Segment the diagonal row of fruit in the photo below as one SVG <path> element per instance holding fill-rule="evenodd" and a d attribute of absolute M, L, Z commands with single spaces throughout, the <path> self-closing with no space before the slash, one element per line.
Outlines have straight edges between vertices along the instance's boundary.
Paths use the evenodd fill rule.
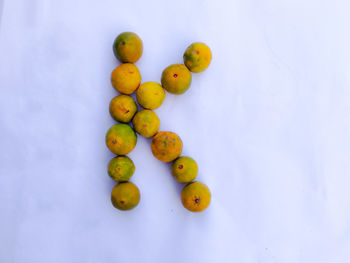
<path fill-rule="evenodd" d="M 159 131 L 160 121 L 154 110 L 161 106 L 166 96 L 165 90 L 174 94 L 182 94 L 190 87 L 192 78 L 191 72 L 202 72 L 208 67 L 211 61 L 211 52 L 208 46 L 202 43 L 193 43 L 186 50 L 183 56 L 185 64 L 172 64 L 163 71 L 160 84 L 156 82 L 146 82 L 141 84 L 141 75 L 137 67 L 133 64 L 141 57 L 143 50 L 142 40 L 133 32 L 124 32 L 117 36 L 113 45 L 113 50 L 116 58 L 122 62 L 111 74 L 111 81 L 114 88 L 122 94 L 112 98 L 109 107 L 110 115 L 118 122 L 109 129 L 106 135 L 106 144 L 110 151 L 117 155 L 108 163 L 108 175 L 118 183 L 112 190 L 111 199 L 113 206 L 121 210 L 129 210 L 137 206 L 140 200 L 140 192 L 137 186 L 129 181 L 135 170 L 135 166 L 132 160 L 126 155 L 133 150 L 137 142 L 137 133 L 145 137 L 152 137 L 151 149 L 154 156 L 162 162 L 172 162 L 171 169 L 173 177 L 180 183 L 186 183 L 181 193 L 181 200 L 184 207 L 193 212 L 203 211 L 210 205 L 211 194 L 209 188 L 204 184 L 195 180 L 198 173 L 198 165 L 192 157 L 181 156 L 183 144 L 181 139 L 176 133 L 165 131 Z M 136 102 L 131 96 L 136 91 L 136 101 L 143 109 L 139 111 Z M 132 122 L 133 129 L 128 123 Z"/>

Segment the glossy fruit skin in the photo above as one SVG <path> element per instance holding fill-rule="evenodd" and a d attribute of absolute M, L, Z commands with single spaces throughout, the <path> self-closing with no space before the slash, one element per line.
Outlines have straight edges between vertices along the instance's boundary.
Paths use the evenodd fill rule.
<path fill-rule="evenodd" d="M 139 59 L 142 55 L 143 51 L 143 45 L 142 41 L 137 34 L 130 32 L 124 32 L 119 35 L 116 38 L 113 44 L 113 50 L 114 54 L 118 60 L 124 63 L 134 63 L 139 60 Z"/>
<path fill-rule="evenodd" d="M 151 145 L 151 149 L 154 156 L 159 160 L 165 162 L 170 162 L 179 157 L 182 151 L 183 144 L 181 138 L 176 134 L 172 132 L 162 131 L 160 132 L 159 132 L 153 137 Z"/>
<path fill-rule="evenodd" d="M 137 101 L 139 105 L 146 109 L 154 110 L 161 106 L 164 100 L 166 95 L 164 90 L 160 84 L 156 82 L 146 82 L 142 84 L 141 84 L 136 93 Z"/>
<path fill-rule="evenodd" d="M 126 124 L 119 123 L 114 125 L 108 130 L 108 131 L 106 135 L 106 144 L 110 151 L 117 155 L 125 155 L 129 153 L 133 150 L 136 145 L 137 141 L 137 136 L 133 129 L 128 125 Z"/>
<path fill-rule="evenodd" d="M 196 181 L 188 184 L 184 187 L 181 193 L 181 199 L 183 206 L 187 209 L 192 212 L 199 212 L 204 210 L 209 206 L 211 199 L 211 194 L 209 188 L 204 184 L 200 182 Z"/>
<path fill-rule="evenodd" d="M 129 95 L 135 92 L 138 87 L 140 86 L 141 80 L 141 75 L 137 67 L 133 64 L 129 63 L 125 63 L 120 65 L 116 68 L 113 71 L 111 75 L 111 82 L 114 88 L 119 92 L 123 94 Z"/>
<path fill-rule="evenodd" d="M 114 120 L 121 122 L 126 123 L 130 122 L 136 113 L 137 111 L 137 107 L 136 103 L 133 98 L 127 95 L 118 95 L 111 100 L 109 107 L 109 111 Z"/>
<path fill-rule="evenodd" d="M 140 200 L 140 192 L 137 186 L 131 182 L 121 182 L 123 183 L 119 183 L 112 189 L 111 196 L 111 201 L 114 207 L 120 210 L 130 210 L 137 206 Z"/>
<path fill-rule="evenodd" d="M 108 173 L 111 178 L 117 182 L 125 182 L 129 180 L 132 176 L 133 175 L 135 170 L 135 166 L 133 162 L 129 157 L 125 156 L 117 156 L 110 160 L 110 161 L 108 165 Z"/>
<path fill-rule="evenodd" d="M 192 43 L 186 50 L 183 56 L 184 60 L 184 63 L 188 69 L 192 72 L 197 73 L 201 72 L 208 68 L 210 64 L 212 58 L 212 54 L 210 49 L 206 44 L 198 42 L 194 43 Z"/>
<path fill-rule="evenodd" d="M 185 156 L 181 156 L 174 161 L 171 168 L 173 177 L 179 182 L 182 183 L 188 183 L 192 181 L 197 177 L 198 171 L 198 166 L 196 162 L 193 158 Z"/>
<path fill-rule="evenodd" d="M 169 66 L 162 72 L 161 83 L 164 89 L 171 93 L 176 94 L 182 94 L 187 91 L 191 84 L 192 78 L 191 73 L 185 65 L 181 64 L 174 64 Z"/>
<path fill-rule="evenodd" d="M 132 121 L 135 131 L 140 134 L 140 135 L 148 138 L 154 136 L 158 131 L 160 127 L 160 121 L 156 113 L 150 110 L 142 110 L 138 112 L 137 112 Z"/>

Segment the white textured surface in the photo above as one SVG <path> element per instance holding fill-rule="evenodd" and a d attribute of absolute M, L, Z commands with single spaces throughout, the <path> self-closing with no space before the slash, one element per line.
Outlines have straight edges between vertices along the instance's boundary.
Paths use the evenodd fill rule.
<path fill-rule="evenodd" d="M 350 259 L 350 73 L 349 0 L 302 0 L 168 1 L 2 0 L 0 38 L 0 262 L 209 262 L 347 263 Z M 137 166 L 132 181 L 140 187 L 142 199 L 138 207 L 130 212 L 120 212 L 110 205 L 110 192 L 114 184 L 105 171 L 111 155 L 104 143 L 105 132 L 113 123 L 108 111 L 108 102 L 116 94 L 109 81 L 110 72 L 118 65 L 111 48 L 115 36 L 124 31 L 135 31 L 144 41 L 144 55 L 137 64 L 145 81 L 159 81 L 162 70 L 170 64 L 182 61 L 182 53 L 191 42 L 204 41 L 212 48 L 213 60 L 209 69 L 203 73 L 194 75 L 191 89 L 182 96 L 167 95 L 164 105 L 156 111 L 161 120 L 161 129 L 177 132 L 184 141 L 184 154 L 194 157 L 198 162 L 200 169 L 199 179 L 210 186 L 213 195 L 211 207 L 201 214 L 192 214 L 182 207 L 179 196 L 181 188 L 171 177 L 168 166 L 153 157 L 150 150 L 150 141 L 140 137 L 136 148 L 130 155 Z"/>

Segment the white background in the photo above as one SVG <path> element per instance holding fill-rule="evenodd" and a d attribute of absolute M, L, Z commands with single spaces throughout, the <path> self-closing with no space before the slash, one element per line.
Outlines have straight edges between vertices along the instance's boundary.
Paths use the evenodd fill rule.
<path fill-rule="evenodd" d="M 213 262 L 344 263 L 350 261 L 350 36 L 350 3 L 346 0 L 257 0 L 211 1 L 207 0 L 143 1 L 1 0 L 0 47 L 0 262 L 69 262 Z M 194 157 L 199 165 L 199 180 L 207 184 L 212 192 L 212 205 L 203 213 L 191 213 L 183 208 L 180 199 L 181 186 L 171 177 L 169 166 L 152 157 L 149 140 L 140 137 L 134 151 L 129 155 L 137 166 L 132 180 L 141 190 L 141 201 L 138 207 L 128 212 L 117 211 L 110 203 L 110 193 L 115 183 L 108 177 L 106 170 L 108 162 L 113 156 L 105 146 L 105 133 L 113 123 L 108 111 L 108 103 L 117 93 L 110 84 L 110 73 L 120 63 L 113 57 L 112 46 L 114 38 L 123 31 L 135 31 L 144 41 L 144 54 L 136 64 L 140 69 L 143 81 L 160 81 L 161 72 L 168 65 L 182 62 L 182 55 L 187 46 L 194 41 L 203 41 L 212 48 L 213 58 L 210 68 L 201 74 L 194 74 L 191 88 L 183 95 L 167 95 L 163 105 L 156 112 L 161 120 L 161 129 L 179 133 L 184 143 L 184 154 Z"/>

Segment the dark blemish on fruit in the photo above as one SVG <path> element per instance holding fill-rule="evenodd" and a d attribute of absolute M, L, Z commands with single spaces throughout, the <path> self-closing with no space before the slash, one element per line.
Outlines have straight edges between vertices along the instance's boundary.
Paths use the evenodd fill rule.
<path fill-rule="evenodd" d="M 181 169 L 183 168 L 183 165 L 179 165 L 178 168 Z"/>
<path fill-rule="evenodd" d="M 122 204 L 126 203 L 122 200 L 119 202 Z"/>
<path fill-rule="evenodd" d="M 175 78 L 178 76 L 176 73 L 172 76 Z"/>
<path fill-rule="evenodd" d="M 195 199 L 195 203 L 197 203 L 198 204 L 200 200 L 201 199 L 197 198 Z"/>
<path fill-rule="evenodd" d="M 125 114 L 129 113 L 129 110 L 126 110 Z"/>
<path fill-rule="evenodd" d="M 125 44 L 124 40 L 123 42 L 120 43 L 124 46 Z"/>
<path fill-rule="evenodd" d="M 114 144 L 118 143 L 117 142 L 115 139 L 111 142 Z"/>

